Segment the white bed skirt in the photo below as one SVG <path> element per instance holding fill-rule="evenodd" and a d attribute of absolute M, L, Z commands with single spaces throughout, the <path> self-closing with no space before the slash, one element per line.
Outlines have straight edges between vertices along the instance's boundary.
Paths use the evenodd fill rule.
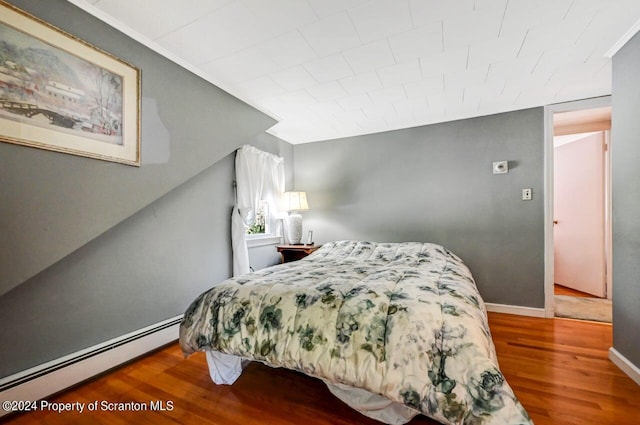
<path fill-rule="evenodd" d="M 333 383 L 323 380 L 332 394 L 355 410 L 366 416 L 386 424 L 395 425 L 401 425 L 410 421 L 419 412 L 402 404 L 394 402 L 380 395 L 361 389 L 352 387 L 338 383 Z M 210 375 L 213 382 L 219 385 L 232 385 L 240 376 L 243 369 L 250 361 L 236 356 L 208 350 L 205 353 Z"/>
<path fill-rule="evenodd" d="M 221 385 L 231 385 L 238 379 L 242 372 L 243 368 L 243 359 L 239 357 L 215 351 L 208 350 L 205 352 L 210 376 L 214 383 Z"/>

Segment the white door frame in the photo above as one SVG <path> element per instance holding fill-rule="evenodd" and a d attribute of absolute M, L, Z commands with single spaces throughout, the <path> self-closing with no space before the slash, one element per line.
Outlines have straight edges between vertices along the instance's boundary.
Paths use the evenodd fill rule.
<path fill-rule="evenodd" d="M 554 181 L 553 168 L 553 139 L 554 135 L 553 120 L 554 113 L 597 108 L 611 106 L 611 96 L 600 97 L 545 106 L 544 111 L 544 205 L 544 262 L 545 266 L 544 277 L 545 309 L 545 317 L 550 318 L 554 317 L 554 260 L 553 207 L 553 186 Z M 609 259 L 610 246 L 606 246 L 609 240 L 605 240 L 605 247 L 607 254 L 607 276 L 611 275 Z M 610 165 L 610 155 L 606 155 Z M 610 167 L 606 167 L 606 172 L 610 172 Z M 611 227 L 610 221 L 604 225 Z M 610 228 L 606 233 L 610 235 Z"/>

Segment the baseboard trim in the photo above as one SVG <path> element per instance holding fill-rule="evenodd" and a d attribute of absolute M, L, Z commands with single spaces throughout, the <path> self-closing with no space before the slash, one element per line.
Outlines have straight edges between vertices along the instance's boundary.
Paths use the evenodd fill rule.
<path fill-rule="evenodd" d="M 1 379 L 0 380 L 0 400 L 24 400 L 34 401 L 42 399 L 140 356 L 153 350 L 176 340 L 178 336 L 178 330 L 183 315 L 180 315 L 91 347 Z M 0 408 L 0 418 L 8 413 Z"/>
<path fill-rule="evenodd" d="M 640 385 L 640 369 L 614 348 L 610 346 L 609 353 L 609 359 L 626 374 L 637 384 Z"/>
<path fill-rule="evenodd" d="M 501 313 L 532 317 L 537 317 L 542 318 L 546 317 L 545 310 L 544 308 L 537 308 L 521 306 L 516 306 L 500 304 L 492 303 L 485 303 L 487 311 Z"/>

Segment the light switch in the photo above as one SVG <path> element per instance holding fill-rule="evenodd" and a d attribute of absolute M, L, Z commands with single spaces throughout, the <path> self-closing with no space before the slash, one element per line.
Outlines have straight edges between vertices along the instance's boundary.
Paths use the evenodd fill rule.
<path fill-rule="evenodd" d="M 527 201 L 532 200 L 532 189 L 530 188 L 524 188 L 526 189 L 522 189 L 522 200 Z"/>

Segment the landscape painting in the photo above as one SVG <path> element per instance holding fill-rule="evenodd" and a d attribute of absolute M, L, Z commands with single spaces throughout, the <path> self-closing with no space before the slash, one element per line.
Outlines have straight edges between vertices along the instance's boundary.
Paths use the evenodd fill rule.
<path fill-rule="evenodd" d="M 140 165 L 139 104 L 139 70 L 112 56 L 6 3 L 0 2 L 0 137 L 1 141 L 135 165 Z"/>

